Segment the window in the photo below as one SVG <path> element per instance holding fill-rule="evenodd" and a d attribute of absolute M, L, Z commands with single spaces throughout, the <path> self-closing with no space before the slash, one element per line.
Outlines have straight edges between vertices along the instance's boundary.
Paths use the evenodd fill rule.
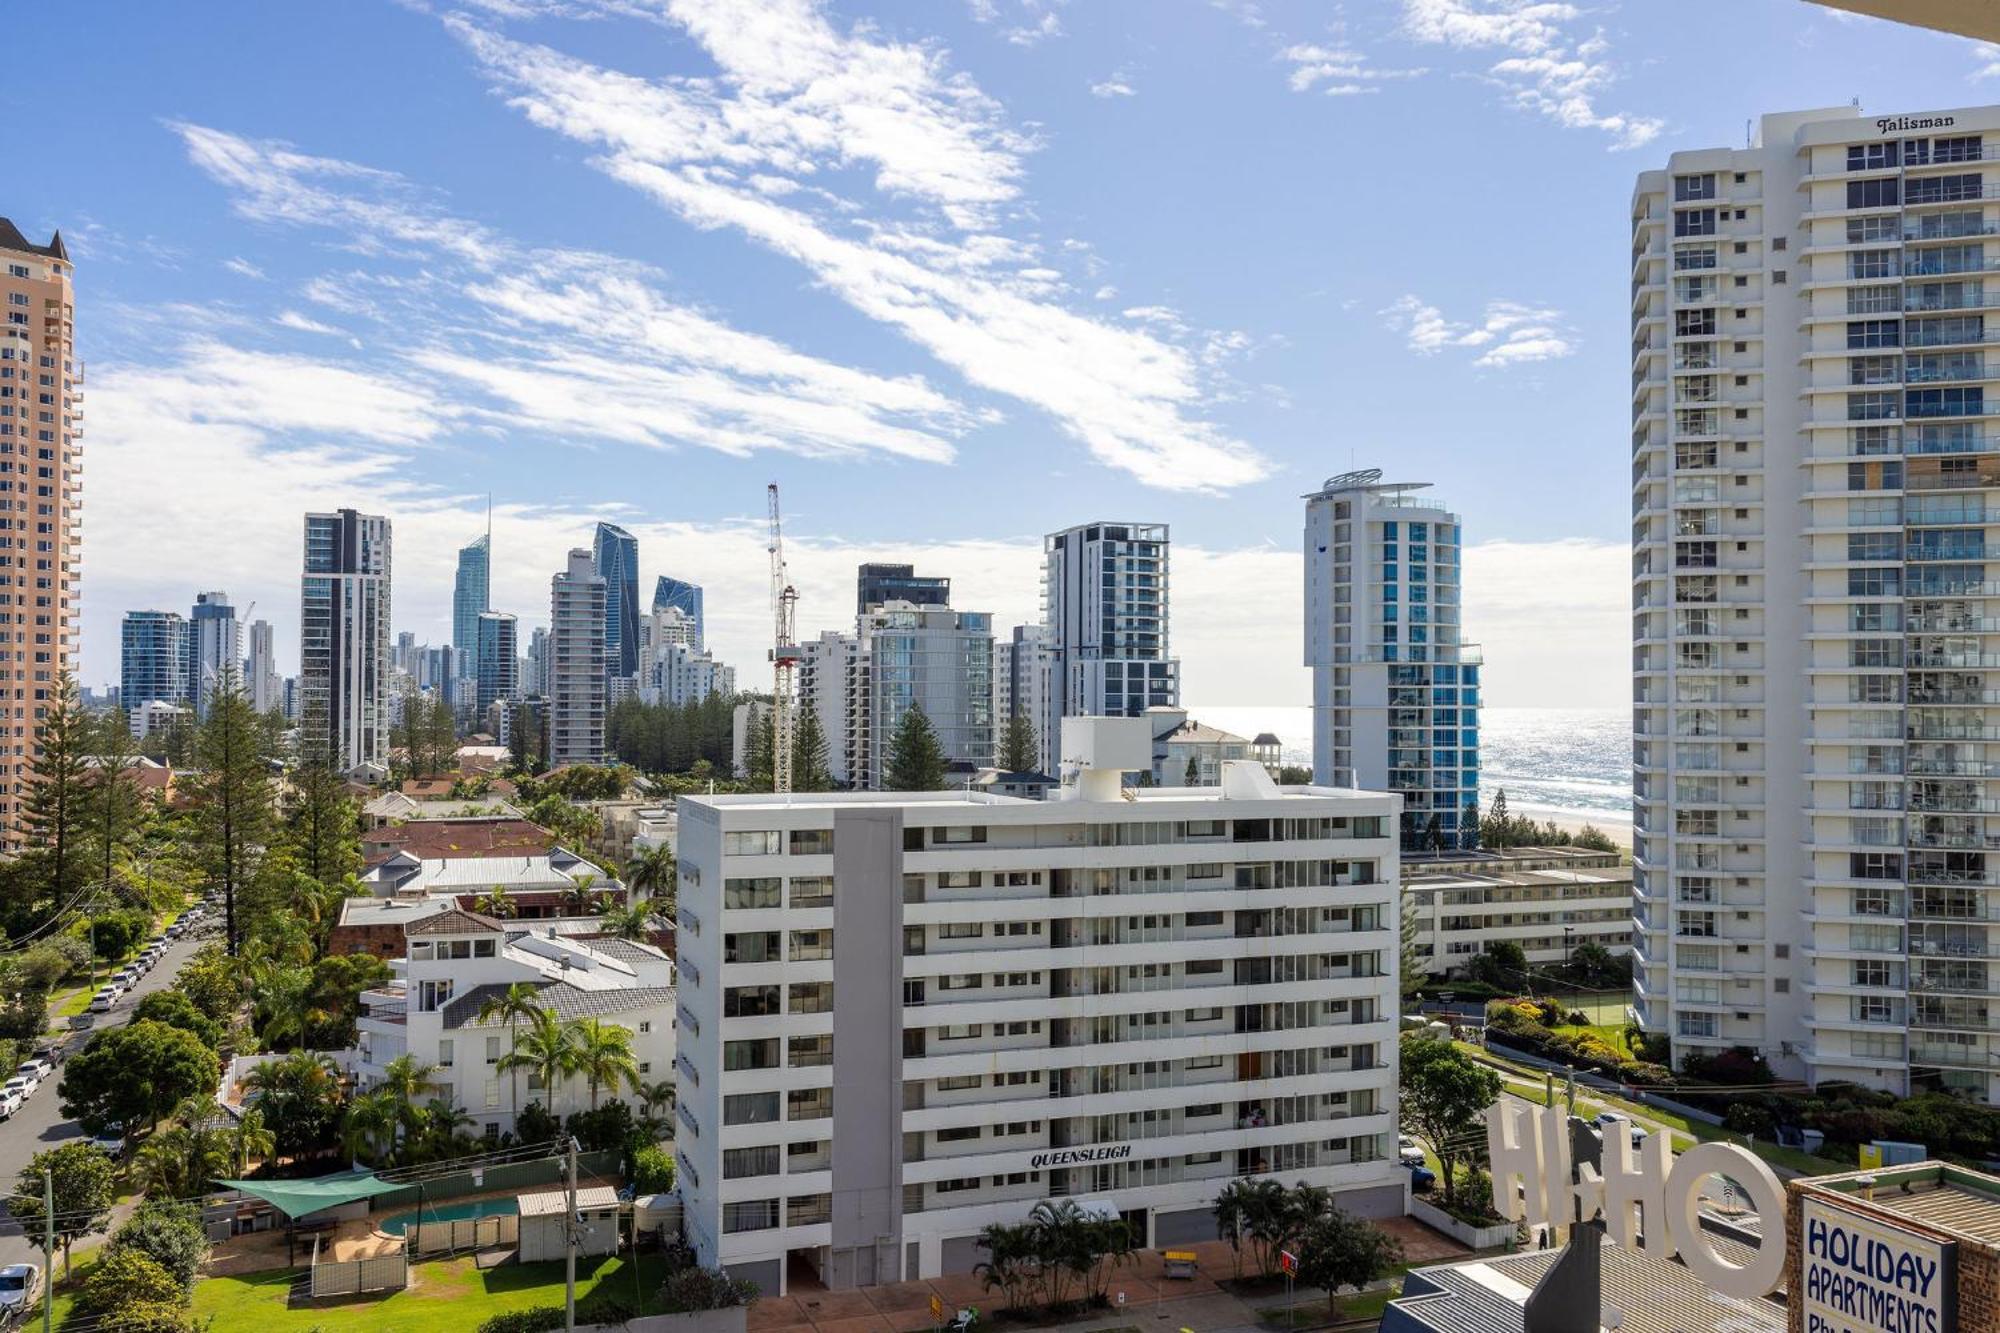
<path fill-rule="evenodd" d="M 831 1117 L 832 1089 L 828 1088 L 790 1090 L 787 1094 L 787 1119 L 794 1121 Z"/>
<path fill-rule="evenodd" d="M 1893 141 L 1847 146 L 1845 170 L 1851 171 L 1888 169 L 1898 165 L 1898 143 Z"/>
<path fill-rule="evenodd" d="M 936 1140 L 941 1143 L 974 1141 L 982 1138 L 983 1130 L 978 1124 L 969 1126 L 942 1128 L 936 1131 Z"/>
<path fill-rule="evenodd" d="M 450 1039 L 443 1039 L 438 1042 L 438 1057 L 436 1062 L 439 1068 L 449 1069 L 455 1066 L 455 1042 Z"/>
<path fill-rule="evenodd" d="M 1899 202 L 1899 181 L 1895 178 L 1880 178 L 1848 182 L 1846 186 L 1846 207 L 1852 209 L 1896 206 Z"/>
<path fill-rule="evenodd" d="M 833 1062 L 833 1039 L 830 1033 L 804 1036 L 793 1036 L 788 1039 L 788 1066 L 793 1068 L 827 1066 Z"/>
<path fill-rule="evenodd" d="M 502 1047 L 502 1038 L 495 1036 L 488 1036 L 485 1042 L 485 1062 L 489 1064 L 496 1064 L 501 1057 Z"/>
<path fill-rule="evenodd" d="M 755 1176 L 778 1174 L 780 1167 L 780 1153 L 776 1144 L 744 1148 L 726 1149 L 723 1154 L 723 1174 L 725 1179 L 737 1179 Z"/>
<path fill-rule="evenodd" d="M 723 1210 L 723 1230 L 728 1234 L 775 1228 L 779 1225 L 779 1200 L 769 1199 L 725 1203 Z"/>
<path fill-rule="evenodd" d="M 723 851 L 726 856 L 776 855 L 781 851 L 781 833 L 776 830 L 725 832 L 723 839 Z"/>
<path fill-rule="evenodd" d="M 790 906 L 794 908 L 818 908 L 831 906 L 833 901 L 833 882 L 831 877 L 819 876 L 794 877 L 789 880 Z"/>
<path fill-rule="evenodd" d="M 724 1098 L 723 1117 L 724 1125 L 777 1123 L 779 1116 L 778 1092 L 774 1091 L 729 1095 Z"/>
<path fill-rule="evenodd" d="M 833 829 L 812 829 L 808 830 L 793 830 L 790 834 L 790 851 L 792 855 L 815 855 L 830 854 L 834 851 Z"/>
<path fill-rule="evenodd" d="M 781 882 L 777 877 L 761 878 L 729 878 L 724 881 L 723 907 L 746 909 L 773 908 L 781 906 Z"/>
<path fill-rule="evenodd" d="M 1679 237 L 1706 236 L 1715 234 L 1717 226 L 1717 211 L 1712 208 L 1677 210 L 1674 216 L 1674 236 Z"/>
<path fill-rule="evenodd" d="M 774 1016 L 780 1013 L 780 987 L 775 984 L 724 988 L 723 1013 L 725 1017 L 747 1017 Z"/>
<path fill-rule="evenodd" d="M 938 928 L 939 939 L 971 939 L 982 938 L 984 931 L 984 923 L 943 923 Z"/>
<path fill-rule="evenodd" d="M 779 1047 L 775 1037 L 724 1042 L 724 1070 L 774 1069 L 779 1067 Z"/>
<path fill-rule="evenodd" d="M 833 986 L 831 982 L 814 982 L 810 983 L 792 983 L 789 988 L 789 1012 L 794 1014 L 830 1012 L 832 1005 Z"/>
<path fill-rule="evenodd" d="M 1716 179 L 1713 173 L 1675 176 L 1675 202 L 1710 200 L 1716 198 Z"/>

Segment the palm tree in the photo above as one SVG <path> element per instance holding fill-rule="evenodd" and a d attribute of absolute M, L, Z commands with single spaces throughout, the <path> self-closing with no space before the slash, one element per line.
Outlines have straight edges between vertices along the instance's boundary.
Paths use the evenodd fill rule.
<path fill-rule="evenodd" d="M 268 1158 L 275 1151 L 275 1135 L 266 1125 L 261 1109 L 251 1105 L 241 1112 L 229 1148 L 234 1172 L 240 1177 L 247 1172 L 249 1160 L 254 1157 L 260 1160 Z"/>
<path fill-rule="evenodd" d="M 503 1069 L 528 1069 L 532 1080 L 539 1079 L 543 1087 L 546 1106 L 553 1112 L 556 1089 L 561 1079 L 579 1071 L 578 1052 L 573 1029 L 561 1022 L 551 1010 L 537 1007 L 532 1011 L 527 1029 L 517 1034 L 515 1046 L 498 1064 Z"/>
<path fill-rule="evenodd" d="M 473 1148 L 473 1139 L 459 1132 L 470 1128 L 476 1123 L 469 1113 L 455 1104 L 442 1098 L 432 1098 L 417 1114 L 419 1129 L 410 1139 L 412 1160 L 445 1160 L 464 1155 Z"/>
<path fill-rule="evenodd" d="M 589 1089 L 591 1111 L 597 1110 L 600 1084 L 615 1095 L 621 1082 L 635 1088 L 640 1084 L 640 1072 L 631 1047 L 632 1031 L 617 1024 L 605 1024 L 595 1018 L 587 1018 L 570 1025 L 576 1054 L 575 1070 L 586 1078 Z"/>
<path fill-rule="evenodd" d="M 651 929 L 653 918 L 652 904 L 648 902 L 634 902 L 629 904 L 612 906 L 605 911 L 601 919 L 600 928 L 603 933 L 622 940 L 643 941 Z"/>
<path fill-rule="evenodd" d="M 378 1165 L 386 1163 L 399 1121 L 398 1107 L 384 1090 L 378 1089 L 355 1098 L 349 1103 L 342 1131 L 343 1148 L 354 1158 L 368 1158 Z"/>
<path fill-rule="evenodd" d="M 397 1057 L 386 1066 L 377 1090 L 387 1097 L 395 1111 L 397 1121 L 403 1128 L 403 1137 L 407 1140 L 416 1127 L 417 1103 L 420 1097 L 436 1087 L 431 1078 L 436 1066 L 421 1062 L 406 1053 Z"/>
<path fill-rule="evenodd" d="M 153 1135 L 133 1159 L 133 1176 L 146 1193 L 164 1197 L 184 1198 L 204 1193 L 213 1179 L 220 1177 L 233 1166 L 228 1132 L 217 1127 L 224 1115 L 213 1096 L 198 1095 L 184 1099 L 175 1110 L 171 1127 Z"/>
<path fill-rule="evenodd" d="M 526 982 L 514 982 L 503 993 L 487 1000 L 478 1012 L 477 1022 L 482 1025 L 497 1022 L 505 1023 L 509 1029 L 509 1056 L 518 1050 L 518 1021 L 529 1019 L 541 1011 L 538 988 Z M 510 1072 L 513 1110 L 517 1120 L 520 1110 L 517 1065 L 504 1060 L 498 1066 Z"/>
<path fill-rule="evenodd" d="M 677 1104 L 677 1090 L 671 1081 L 663 1079 L 652 1083 L 637 1082 L 633 1087 L 633 1091 L 640 1101 L 645 1115 L 649 1117 L 654 1115 L 656 1108 L 671 1109 Z"/>
<path fill-rule="evenodd" d="M 573 915 L 587 915 L 599 909 L 598 899 L 593 890 L 596 880 L 594 875 L 586 873 L 577 876 L 572 883 L 562 894 L 562 905 Z"/>
<path fill-rule="evenodd" d="M 329 1056 L 313 1051 L 296 1051 L 278 1060 L 266 1062 L 253 1068 L 244 1079 L 244 1087 L 255 1095 L 257 1108 L 277 1140 L 272 1147 L 294 1157 L 323 1146 L 327 1129 L 337 1121 L 343 1098 L 338 1070 Z"/>
<path fill-rule="evenodd" d="M 673 849 L 663 843 L 635 850 L 627 864 L 624 877 L 628 888 L 636 895 L 649 898 L 662 905 L 660 914 L 670 917 L 675 916 L 676 860 Z"/>
<path fill-rule="evenodd" d="M 495 886 L 475 901 L 475 910 L 487 916 L 502 920 L 511 918 L 517 913 L 517 907 L 512 898 L 499 886 Z"/>

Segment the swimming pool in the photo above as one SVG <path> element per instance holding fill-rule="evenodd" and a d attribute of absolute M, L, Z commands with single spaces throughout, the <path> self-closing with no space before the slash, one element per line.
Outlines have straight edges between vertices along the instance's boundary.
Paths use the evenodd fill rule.
<path fill-rule="evenodd" d="M 518 1213 L 517 1199 L 511 1197 L 468 1201 L 439 1205 L 426 1205 L 422 1211 L 422 1220 L 426 1227 L 433 1223 L 470 1220 L 494 1216 L 512 1216 Z M 379 1223 L 379 1229 L 389 1235 L 403 1236 L 410 1224 L 417 1219 L 417 1212 L 413 1210 L 388 1216 Z"/>

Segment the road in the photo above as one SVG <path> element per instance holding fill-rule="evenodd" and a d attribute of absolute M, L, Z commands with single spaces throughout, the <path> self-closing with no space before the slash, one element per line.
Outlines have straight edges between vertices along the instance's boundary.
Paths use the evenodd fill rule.
<path fill-rule="evenodd" d="M 58 1089 L 62 1073 L 60 1068 L 24 1104 L 12 1118 L 0 1124 L 0 1191 L 9 1191 L 34 1154 L 83 1135 L 80 1125 L 62 1116 Z M 184 937 L 170 945 L 158 964 L 129 990 L 109 1013 L 99 1014 L 91 1033 L 121 1026 L 130 1021 L 133 1009 L 141 998 L 171 985 L 180 968 L 204 941 Z M 0 1264 L 40 1263 L 41 1252 L 20 1234 L 19 1224 L 11 1220 L 0 1202 Z M 71 1050 L 82 1049 L 79 1042 Z"/>

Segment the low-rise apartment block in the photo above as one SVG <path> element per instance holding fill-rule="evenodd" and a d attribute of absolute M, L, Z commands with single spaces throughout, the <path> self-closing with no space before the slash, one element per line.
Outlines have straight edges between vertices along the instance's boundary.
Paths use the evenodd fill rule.
<path fill-rule="evenodd" d="M 1417 948 L 1433 975 L 1461 977 L 1488 941 L 1508 940 L 1522 947 L 1531 970 L 1561 964 L 1583 943 L 1597 943 L 1616 957 L 1631 953 L 1633 870 L 1619 853 L 1568 847 L 1528 847 L 1499 850 L 1448 851 L 1436 856 L 1407 854 L 1402 863 L 1403 911 L 1416 918 Z"/>
<path fill-rule="evenodd" d="M 526 928 L 458 908 L 427 912 L 405 925 L 405 956 L 390 962 L 396 978 L 384 988 L 363 992 L 355 1071 L 364 1089 L 380 1079 L 390 1062 L 407 1053 L 432 1068 L 433 1094 L 465 1109 L 491 1138 L 514 1127 L 519 1108 L 537 1100 L 559 1117 L 590 1107 L 589 1089 L 582 1077 L 566 1077 L 551 1091 L 524 1070 L 517 1075 L 498 1066 L 511 1045 L 506 1024 L 479 1020 L 481 1008 L 516 982 L 536 986 L 540 1002 L 562 1020 L 590 1018 L 628 1028 L 641 1079 L 649 1083 L 669 1078 L 675 1056 L 673 962 L 649 946 L 610 939 L 578 939 Z"/>
<path fill-rule="evenodd" d="M 1408 1180 L 1396 1165 L 1398 798 L 1277 784 L 1253 761 L 1226 764 L 1218 787 L 1167 789 L 1125 785 L 1152 762 L 1146 718 L 1068 720 L 1063 750 L 1081 763 L 1072 783 L 1041 802 L 973 792 L 703 796 L 679 801 L 678 1155 L 688 1237 L 699 1253 L 779 1294 L 799 1263 L 836 1288 L 971 1271 L 983 1226 L 1022 1220 L 1038 1201 L 1066 1197 L 1131 1219 L 1142 1247 L 1213 1238 L 1213 1196 L 1228 1180 L 1255 1174 L 1328 1186 L 1344 1208 L 1367 1215 L 1401 1214 Z"/>

